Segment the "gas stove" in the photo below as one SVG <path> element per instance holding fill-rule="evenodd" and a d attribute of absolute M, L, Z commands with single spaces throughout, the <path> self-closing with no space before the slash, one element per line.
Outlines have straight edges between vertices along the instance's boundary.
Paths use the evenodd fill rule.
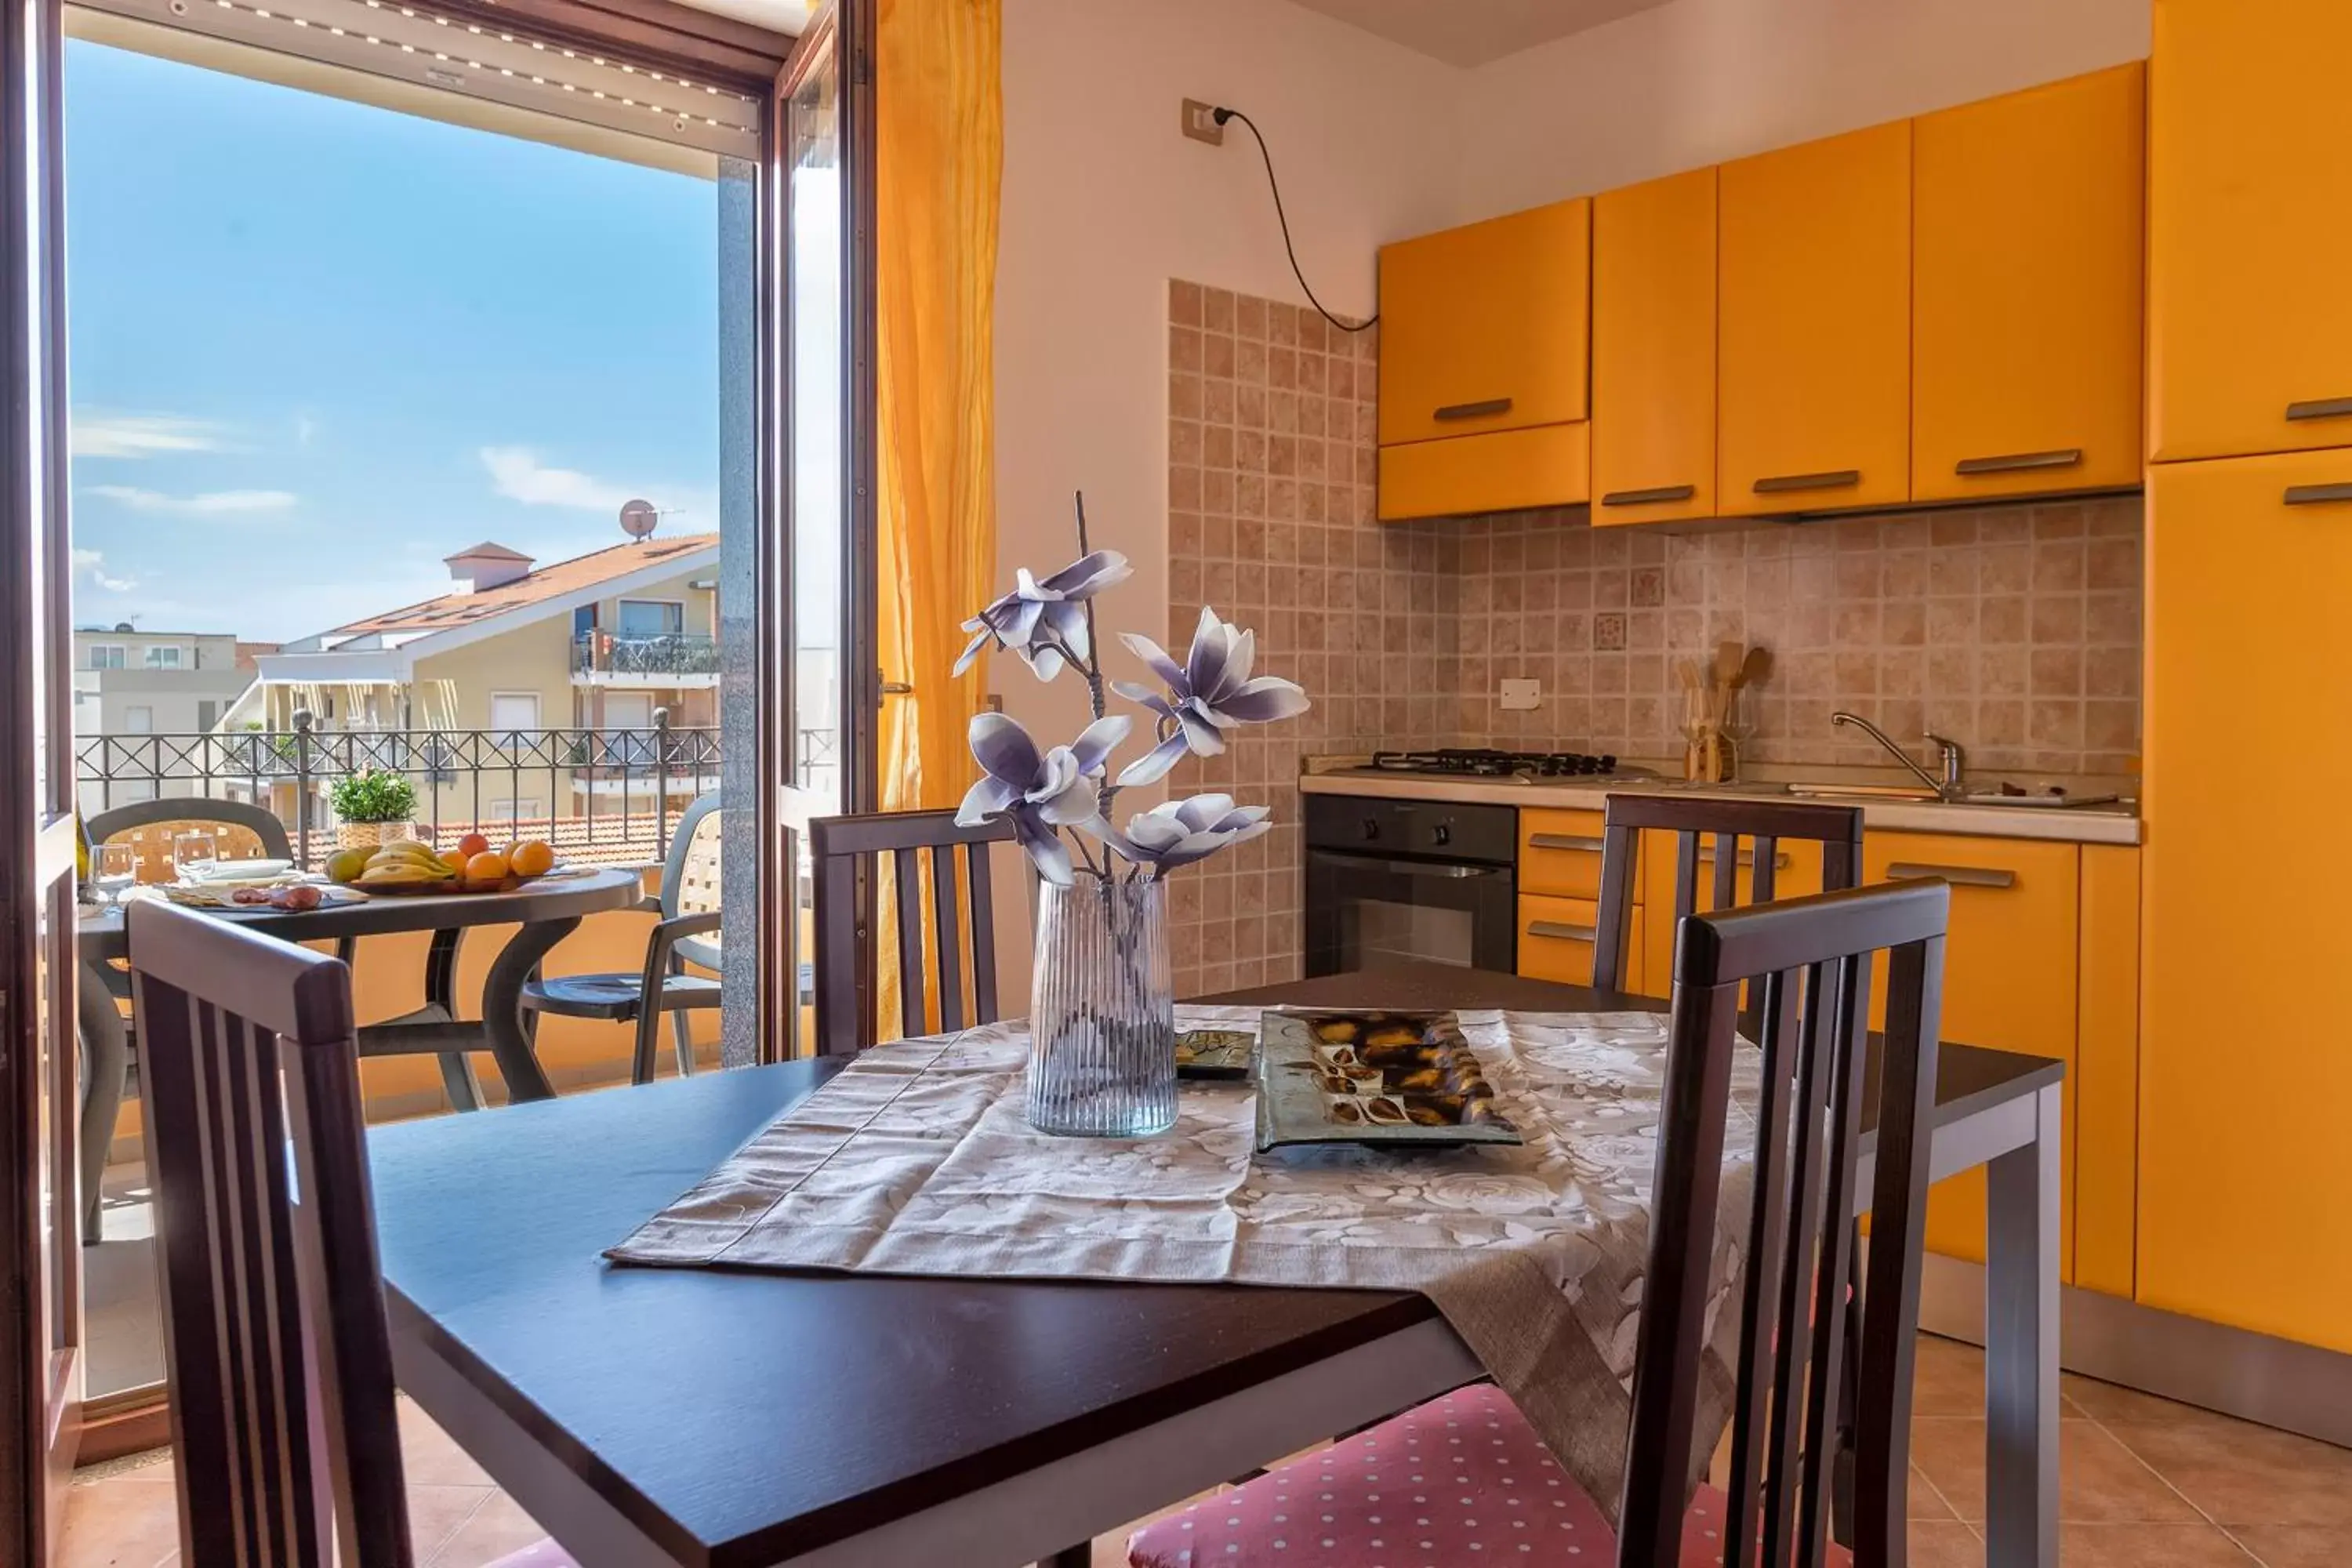
<path fill-rule="evenodd" d="M 1617 759 L 1612 755 L 1596 755 L 1567 752 L 1528 752 L 1477 748 L 1441 748 L 1424 751 L 1381 752 L 1374 753 L 1370 765 L 1373 771 L 1413 775 L 1512 778 L 1609 777 L 1617 775 Z"/>

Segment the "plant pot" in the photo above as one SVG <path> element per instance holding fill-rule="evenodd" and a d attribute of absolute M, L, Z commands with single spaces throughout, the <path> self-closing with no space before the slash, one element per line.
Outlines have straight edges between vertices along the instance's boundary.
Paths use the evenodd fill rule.
<path fill-rule="evenodd" d="M 1081 875 L 1071 887 L 1043 886 L 1039 910 L 1031 1010 L 1032 1045 L 1027 1078 L 1026 1117 L 1034 1127 L 1052 1134 L 1139 1138 L 1172 1127 L 1177 1111 L 1172 979 L 1167 936 L 1165 885 L 1156 878 L 1109 881 Z"/>
<path fill-rule="evenodd" d="M 421 839 L 415 823 L 404 819 L 392 822 L 341 822 L 337 830 L 337 847 L 341 849 L 362 848 L 373 849 L 383 844 L 407 839 Z"/>

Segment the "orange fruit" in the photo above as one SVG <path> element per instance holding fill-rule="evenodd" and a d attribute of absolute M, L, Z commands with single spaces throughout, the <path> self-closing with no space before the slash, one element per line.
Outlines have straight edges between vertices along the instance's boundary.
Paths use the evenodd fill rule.
<path fill-rule="evenodd" d="M 489 850 L 491 846 L 488 837 L 477 832 L 465 835 L 456 845 L 456 853 L 461 864 Z"/>
<path fill-rule="evenodd" d="M 543 875 L 552 868 L 554 858 L 551 847 L 543 841 L 532 839 L 520 842 L 511 852 L 510 860 L 512 871 L 518 876 L 531 877 Z"/>
<path fill-rule="evenodd" d="M 510 866 L 507 858 L 492 852 L 485 851 L 472 856 L 465 862 L 465 879 L 470 884 L 489 884 L 501 881 L 510 873 Z"/>

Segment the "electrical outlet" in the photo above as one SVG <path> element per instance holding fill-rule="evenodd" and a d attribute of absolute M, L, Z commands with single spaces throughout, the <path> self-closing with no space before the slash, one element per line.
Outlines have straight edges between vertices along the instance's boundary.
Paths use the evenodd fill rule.
<path fill-rule="evenodd" d="M 1540 682 L 1531 679 L 1504 679 L 1499 685 L 1500 708 L 1505 710 L 1533 710 L 1538 707 L 1540 696 Z"/>
<path fill-rule="evenodd" d="M 1225 128 L 1214 119 L 1214 106 L 1206 102 L 1188 99 L 1181 101 L 1181 128 L 1184 135 L 1209 144 L 1222 146 Z"/>

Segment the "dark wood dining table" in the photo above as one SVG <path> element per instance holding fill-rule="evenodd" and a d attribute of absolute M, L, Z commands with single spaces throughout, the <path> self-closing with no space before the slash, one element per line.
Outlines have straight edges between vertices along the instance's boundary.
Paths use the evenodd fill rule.
<path fill-rule="evenodd" d="M 845 1065 L 815 1058 L 376 1130 L 370 1143 L 397 1374 L 403 1388 L 585 1568 L 749 1568 L 768 1563 L 1013 1565 L 1033 1562 L 1337 1434 L 1373 1422 L 1484 1374 L 1426 1298 L 1370 1291 L 619 1268 L 600 1257 Z M 1931 1174 L 1989 1167 L 1986 1391 L 1990 1562 L 2056 1563 L 2060 1062 L 1952 1044 L 1940 1052 Z M 1400 965 L 1202 998 L 1213 1002 L 1580 1012 L 1664 1009 L 1657 1000 L 1456 969 Z"/>
<path fill-rule="evenodd" d="M 416 1009 L 358 1031 L 362 1056 L 436 1052 L 440 1060 L 445 1090 L 457 1110 L 481 1109 L 484 1093 L 466 1053 L 488 1048 L 513 1100 L 551 1100 L 555 1092 L 535 1056 L 519 1005 L 522 985 L 552 949 L 590 914 L 630 907 L 643 897 L 643 878 L 635 868 L 598 868 L 574 875 L 546 878 L 507 891 L 407 897 L 378 896 L 294 912 L 264 906 L 211 910 L 216 917 L 289 942 L 337 941 L 347 963 L 359 937 L 431 931 Z M 105 1158 L 125 1091 L 130 1037 L 105 966 L 128 954 L 121 908 L 110 905 L 79 910 L 76 927 L 79 977 L 77 1026 L 85 1057 L 85 1089 L 79 1122 L 85 1243 L 100 1240 L 100 1187 Z M 519 927 L 492 962 L 484 980 L 478 1023 L 463 1018 L 456 988 L 459 947 L 467 930 L 512 923 Z"/>

